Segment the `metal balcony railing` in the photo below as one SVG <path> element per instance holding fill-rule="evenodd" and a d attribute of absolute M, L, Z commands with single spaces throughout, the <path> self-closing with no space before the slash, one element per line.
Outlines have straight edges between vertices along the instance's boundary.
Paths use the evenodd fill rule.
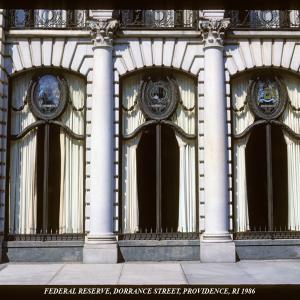
<path fill-rule="evenodd" d="M 7 29 L 59 29 L 78 30 L 87 28 L 88 11 L 84 10 L 67 10 L 23 9 L 9 9 L 7 13 L 6 25 Z M 119 20 L 121 29 L 167 29 L 186 30 L 197 29 L 198 17 L 198 11 L 188 10 L 114 10 L 113 17 Z"/>
<path fill-rule="evenodd" d="M 276 30 L 280 29 L 287 30 L 300 30 L 300 10 L 237 10 L 232 11 L 226 11 L 225 16 L 226 18 L 230 18 L 231 22 L 231 29 L 242 29 L 247 30 L 251 29 L 260 30 Z"/>
<path fill-rule="evenodd" d="M 196 232 L 182 232 L 184 231 L 179 232 L 175 230 L 168 228 L 161 228 L 160 230 L 144 229 L 140 228 L 137 232 L 133 233 L 129 233 L 115 232 L 118 236 L 119 240 L 199 240 L 201 232 L 200 231 Z"/>
<path fill-rule="evenodd" d="M 65 233 L 61 234 L 55 233 L 38 233 L 34 234 L 10 234 L 7 236 L 7 240 L 10 241 L 75 241 L 79 240 L 80 241 L 84 240 L 85 234 L 81 233 Z"/>
<path fill-rule="evenodd" d="M 150 232 L 146 233 L 142 233 L 122 234 L 118 234 L 119 240 L 199 240 L 200 238 L 200 233 L 193 232 L 189 232 L 185 233 L 179 232 L 168 233 L 164 232 L 160 233 L 153 232 L 153 233 Z"/>
<path fill-rule="evenodd" d="M 173 30 L 175 29 L 180 30 L 186 30 L 197 29 L 198 15 L 198 11 L 188 10 L 121 10 L 117 11 L 114 11 L 115 18 L 119 19 L 121 29 L 153 29 L 157 30 L 164 29 L 164 30 L 168 29 Z"/>
<path fill-rule="evenodd" d="M 270 240 L 277 239 L 300 239 L 300 231 L 276 230 L 271 231 L 263 230 L 258 230 L 256 231 L 235 232 L 233 232 L 233 239 L 236 240 L 247 240 L 268 239 L 272 239 Z"/>
<path fill-rule="evenodd" d="M 7 10 L 7 15 L 6 25 L 7 29 L 61 29 L 76 30 L 85 29 L 87 26 L 87 17 L 88 15 L 86 10 L 53 10 L 35 9 L 37 10 L 29 9 L 25 10 L 21 9 L 17 9 L 13 10 Z"/>
<path fill-rule="evenodd" d="M 85 234 L 80 230 L 75 231 L 71 229 L 66 230 L 66 227 L 59 227 L 59 229 L 56 229 L 44 230 L 41 228 L 39 229 L 35 228 L 31 228 L 29 232 L 27 233 L 19 233 L 11 228 L 8 228 L 8 232 L 5 235 L 5 239 L 9 241 L 56 241 L 69 240 L 73 241 L 78 240 L 84 240 Z"/>

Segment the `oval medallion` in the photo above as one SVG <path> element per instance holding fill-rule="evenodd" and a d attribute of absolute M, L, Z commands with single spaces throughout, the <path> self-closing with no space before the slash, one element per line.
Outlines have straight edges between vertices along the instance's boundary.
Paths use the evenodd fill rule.
<path fill-rule="evenodd" d="M 32 111 L 37 118 L 44 119 L 53 119 L 57 117 L 61 114 L 65 107 L 66 103 L 66 88 L 61 79 L 54 75 L 50 74 L 46 74 L 37 78 L 33 83 L 31 87 L 31 97 L 29 102 Z"/>
<path fill-rule="evenodd" d="M 277 77 L 273 78 L 257 78 L 254 82 L 251 89 L 251 94 L 250 107 L 252 111 L 258 118 L 265 119 L 274 119 L 279 117 L 284 110 L 286 102 L 287 95 L 285 87 L 280 81 Z"/>
<path fill-rule="evenodd" d="M 143 112 L 147 118 L 158 120 L 166 119 L 171 116 L 176 108 L 178 102 L 179 92 L 177 84 L 175 80 L 167 77 L 167 78 L 155 81 L 150 78 L 142 83 L 140 102 L 140 106 Z"/>

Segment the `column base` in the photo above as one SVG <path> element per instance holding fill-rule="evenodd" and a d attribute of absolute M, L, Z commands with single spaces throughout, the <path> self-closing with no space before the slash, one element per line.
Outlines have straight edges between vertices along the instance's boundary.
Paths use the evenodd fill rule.
<path fill-rule="evenodd" d="M 214 240 L 212 235 L 208 235 L 201 237 L 200 244 L 200 262 L 223 263 L 232 263 L 236 262 L 236 257 L 235 244 L 232 240 L 229 234 L 222 237 L 226 239 L 221 239 L 221 235 L 217 235 Z"/>
<path fill-rule="evenodd" d="M 114 264 L 118 262 L 118 247 L 117 242 L 114 235 L 108 235 L 110 236 L 96 237 L 88 236 L 84 245 L 83 250 L 83 263 L 89 263 L 110 264 Z"/>
<path fill-rule="evenodd" d="M 228 241 L 232 241 L 232 238 L 229 232 L 222 232 L 214 233 L 204 232 L 201 237 L 202 240 L 206 242 L 216 242 L 220 241 L 221 242 Z"/>

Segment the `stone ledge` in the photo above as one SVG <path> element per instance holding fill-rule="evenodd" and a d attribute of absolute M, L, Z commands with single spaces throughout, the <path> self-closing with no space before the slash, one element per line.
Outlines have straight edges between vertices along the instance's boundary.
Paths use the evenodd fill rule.
<path fill-rule="evenodd" d="M 9 248 L 39 248 L 68 247 L 83 247 L 84 243 L 84 241 L 69 241 L 65 240 L 67 241 L 5 241 L 3 242 L 3 246 Z"/>
<path fill-rule="evenodd" d="M 238 258 L 242 260 L 257 260 L 292 259 L 300 259 L 300 240 L 285 239 L 283 240 L 242 240 L 234 241 L 236 246 L 236 250 Z"/>
<path fill-rule="evenodd" d="M 255 239 L 251 240 L 234 240 L 235 245 L 238 246 L 254 246 L 252 245 L 258 246 L 262 246 L 267 245 L 271 246 L 280 245 L 300 245 L 300 239 L 276 239 L 272 240 L 260 239 Z"/>
<path fill-rule="evenodd" d="M 90 38 L 90 32 L 87 30 L 70 30 L 66 29 L 60 30 L 50 29 L 44 30 L 46 29 L 10 29 L 6 34 L 8 38 L 13 37 L 13 38 L 20 37 L 76 37 L 78 38 L 83 37 Z"/>
<path fill-rule="evenodd" d="M 83 241 L 81 242 L 75 243 L 71 241 L 65 241 L 61 242 L 53 241 L 38 242 L 32 241 L 28 242 L 28 241 L 14 241 L 10 242 L 4 242 L 2 252 L 3 250 L 3 261 L 16 262 L 82 262 Z"/>
<path fill-rule="evenodd" d="M 229 43 L 229 39 L 233 39 L 252 38 L 286 38 L 291 39 L 295 38 L 296 39 L 300 37 L 300 32 L 297 30 L 279 30 L 281 29 L 275 30 L 258 30 L 250 29 L 244 30 L 234 29 L 227 33 L 227 38 L 226 42 Z"/>
<path fill-rule="evenodd" d="M 154 240 L 122 240 L 118 242 L 119 248 L 120 261 L 199 261 L 200 257 L 199 252 L 199 248 L 200 240 L 160 240 L 162 241 Z"/>
<path fill-rule="evenodd" d="M 155 247 L 174 246 L 199 246 L 200 242 L 199 240 L 119 240 L 118 243 L 120 247 L 150 247 L 148 246 Z"/>

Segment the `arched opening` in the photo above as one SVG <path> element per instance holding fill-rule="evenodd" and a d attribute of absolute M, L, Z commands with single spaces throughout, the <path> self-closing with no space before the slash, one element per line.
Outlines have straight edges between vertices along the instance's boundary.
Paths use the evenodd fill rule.
<path fill-rule="evenodd" d="M 11 91 L 10 128 L 10 144 L 9 179 L 8 183 L 9 193 L 7 214 L 9 219 L 6 224 L 10 239 L 15 239 L 17 234 L 25 235 L 27 239 L 33 239 L 32 234 L 38 234 L 39 238 L 44 235 L 59 234 L 82 234 L 83 228 L 84 146 L 84 124 L 85 82 L 76 75 L 50 69 L 39 72 L 27 72 L 13 79 Z M 55 98 L 49 91 L 55 91 Z M 28 103 L 23 100 L 28 99 Z"/>
<path fill-rule="evenodd" d="M 124 235 L 132 235 L 136 238 L 142 236 L 151 239 L 161 237 L 166 238 L 180 232 L 183 237 L 188 233 L 196 232 L 197 228 L 196 189 L 196 130 L 195 122 L 196 116 L 196 87 L 194 79 L 178 72 L 172 72 L 166 69 L 149 68 L 149 70 L 125 77 L 122 81 L 122 108 L 120 112 L 122 139 L 122 150 L 120 157 L 122 165 L 122 172 L 120 200 L 122 204 L 119 211 L 122 221 L 121 228 L 122 232 L 121 239 Z M 155 235 L 143 235 L 152 231 Z"/>
<path fill-rule="evenodd" d="M 233 160 L 234 168 L 234 219 L 236 238 L 253 238 L 253 235 L 259 238 L 290 238 L 299 227 L 299 214 L 300 208 L 298 194 L 300 178 L 298 159 L 300 155 L 299 136 L 299 111 L 300 103 L 299 98 L 300 90 L 298 77 L 288 72 L 281 72 L 275 70 L 260 70 L 248 72 L 233 79 L 232 84 L 232 120 L 234 144 Z M 266 233 L 256 233 L 262 230 Z"/>

